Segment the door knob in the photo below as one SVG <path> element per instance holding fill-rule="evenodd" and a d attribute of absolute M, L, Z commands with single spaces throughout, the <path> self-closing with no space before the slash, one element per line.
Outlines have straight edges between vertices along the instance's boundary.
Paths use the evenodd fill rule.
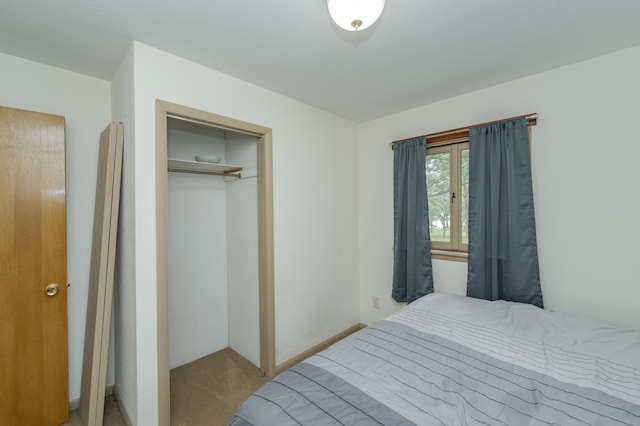
<path fill-rule="evenodd" d="M 45 288 L 45 294 L 50 297 L 56 296 L 59 291 L 59 287 L 58 284 L 54 283 L 50 284 Z"/>

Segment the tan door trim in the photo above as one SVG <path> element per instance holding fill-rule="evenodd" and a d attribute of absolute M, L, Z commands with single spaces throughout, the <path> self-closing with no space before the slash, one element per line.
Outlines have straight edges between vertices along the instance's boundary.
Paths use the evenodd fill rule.
<path fill-rule="evenodd" d="M 158 340 L 158 417 L 160 426 L 169 425 L 170 415 L 169 355 L 168 332 L 168 189 L 167 164 L 167 115 L 193 120 L 232 130 L 257 136 L 258 202 L 259 287 L 260 347 L 260 369 L 263 374 L 272 378 L 275 374 L 274 264 L 273 242 L 272 129 L 196 109 L 156 99 L 156 242 L 157 264 L 157 318 Z"/>

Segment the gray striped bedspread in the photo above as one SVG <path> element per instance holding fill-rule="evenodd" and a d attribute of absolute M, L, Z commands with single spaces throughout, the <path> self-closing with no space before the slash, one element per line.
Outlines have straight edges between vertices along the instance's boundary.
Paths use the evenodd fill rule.
<path fill-rule="evenodd" d="M 615 425 L 640 426 L 640 331 L 625 331 L 592 321 L 543 310 L 533 306 L 501 301 L 491 302 L 445 294 L 432 294 L 350 336 L 274 378 L 245 401 L 230 420 L 229 425 L 496 425 Z"/>

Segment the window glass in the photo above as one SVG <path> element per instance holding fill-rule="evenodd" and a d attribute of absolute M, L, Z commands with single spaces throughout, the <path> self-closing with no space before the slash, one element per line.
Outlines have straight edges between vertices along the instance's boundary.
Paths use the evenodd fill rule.
<path fill-rule="evenodd" d="M 460 150 L 460 164 L 461 180 L 460 178 L 461 192 L 461 240 L 463 244 L 468 244 L 468 217 L 469 195 L 469 149 L 468 148 Z"/>
<path fill-rule="evenodd" d="M 430 227 L 430 237 L 432 242 L 450 242 L 451 211 L 450 192 L 450 162 L 451 160 L 449 152 L 440 152 L 426 155 L 426 163 L 427 189 Z"/>

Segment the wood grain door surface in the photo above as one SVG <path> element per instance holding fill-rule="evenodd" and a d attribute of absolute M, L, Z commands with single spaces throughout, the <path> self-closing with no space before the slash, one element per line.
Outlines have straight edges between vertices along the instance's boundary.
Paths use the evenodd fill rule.
<path fill-rule="evenodd" d="M 64 117 L 0 107 L 0 425 L 60 425 L 68 420 L 67 315 L 65 176 L 65 138 Z M 57 294 L 51 287 L 47 296 L 47 286 L 57 284 Z"/>

